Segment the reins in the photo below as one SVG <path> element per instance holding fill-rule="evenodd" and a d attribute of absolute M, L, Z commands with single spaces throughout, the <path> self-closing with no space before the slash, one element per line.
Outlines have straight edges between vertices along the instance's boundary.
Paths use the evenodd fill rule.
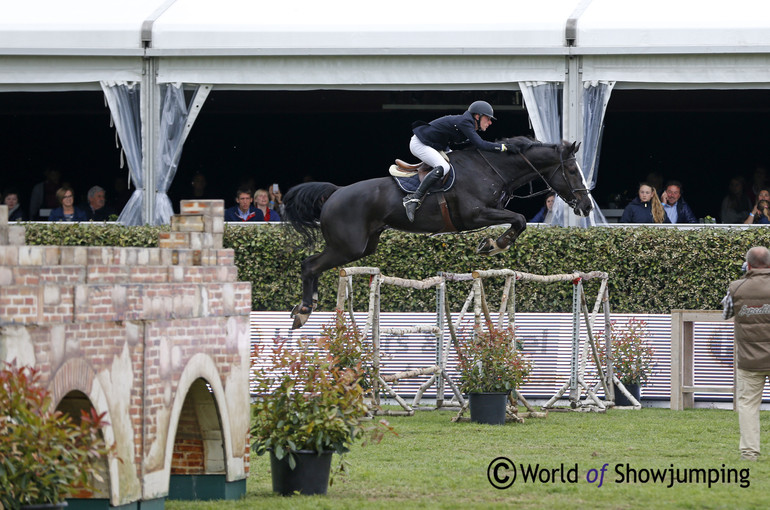
<path fill-rule="evenodd" d="M 506 205 L 508 201 L 513 198 L 530 198 L 535 197 L 554 191 L 548 181 L 540 170 L 536 168 L 522 152 L 517 153 L 538 176 L 539 176 L 546 186 L 546 189 L 537 192 L 533 192 L 533 186 L 532 181 L 529 181 L 530 193 L 527 195 L 521 196 L 512 194 L 504 188 L 507 186 L 507 181 L 492 163 L 487 158 L 481 150 L 477 149 L 477 151 L 488 165 L 500 178 L 504 185 L 503 191 L 508 193 L 509 195 Z M 552 178 L 558 168 L 563 168 L 564 162 L 562 159 L 560 166 L 555 168 L 549 178 Z"/>

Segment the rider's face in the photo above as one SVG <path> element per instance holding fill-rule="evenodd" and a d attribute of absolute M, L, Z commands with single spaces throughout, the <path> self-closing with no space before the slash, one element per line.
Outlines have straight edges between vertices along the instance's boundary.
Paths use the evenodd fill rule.
<path fill-rule="evenodd" d="M 479 121 L 479 129 L 482 131 L 486 131 L 486 130 L 492 123 L 492 119 L 485 115 L 481 115 Z"/>

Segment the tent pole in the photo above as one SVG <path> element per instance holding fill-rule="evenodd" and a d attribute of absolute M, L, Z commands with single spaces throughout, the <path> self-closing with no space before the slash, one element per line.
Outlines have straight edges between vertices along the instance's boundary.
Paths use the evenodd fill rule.
<path fill-rule="evenodd" d="M 157 143 L 160 126 L 160 92 L 156 81 L 157 58 L 145 58 L 140 94 L 141 118 L 143 127 L 141 136 L 142 144 L 142 163 L 143 181 L 145 188 L 143 196 L 143 224 L 154 224 L 156 194 L 157 148 Z"/>
<path fill-rule="evenodd" d="M 565 81 L 563 93 L 563 124 L 562 128 L 563 134 L 563 140 L 583 142 L 582 107 L 583 98 L 582 75 L 582 57 L 571 55 L 566 57 L 566 64 L 567 72 L 565 76 Z M 578 217 L 570 211 L 567 215 L 567 222 L 565 226 L 578 226 Z"/>

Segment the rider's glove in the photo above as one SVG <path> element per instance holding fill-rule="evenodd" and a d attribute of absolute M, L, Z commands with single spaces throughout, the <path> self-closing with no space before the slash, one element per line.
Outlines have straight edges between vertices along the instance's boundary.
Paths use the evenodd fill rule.
<path fill-rule="evenodd" d="M 516 154 L 520 153 L 520 149 L 514 145 L 512 144 L 503 144 L 502 146 L 502 150 L 503 152 L 508 151 L 514 154 Z"/>

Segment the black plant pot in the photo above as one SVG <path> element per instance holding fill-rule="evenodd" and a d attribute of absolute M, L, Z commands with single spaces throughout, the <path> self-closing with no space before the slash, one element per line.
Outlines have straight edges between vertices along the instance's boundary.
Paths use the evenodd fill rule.
<path fill-rule="evenodd" d="M 271 450 L 270 454 L 273 491 L 282 495 L 291 495 L 298 492 L 304 495 L 326 494 L 329 482 L 333 450 L 320 453 L 308 450 L 295 451 L 296 465 L 293 471 L 289 464 L 288 455 L 281 459 L 277 459 Z"/>
<path fill-rule="evenodd" d="M 616 384 L 615 387 L 615 406 L 632 406 L 634 405 L 626 396 L 620 389 Z M 624 384 L 625 387 L 631 395 L 633 395 L 636 400 L 640 402 L 641 396 L 641 388 L 639 384 Z"/>
<path fill-rule="evenodd" d="M 67 507 L 68 503 L 65 501 L 58 503 L 48 503 L 34 504 L 22 505 L 20 508 L 23 510 L 54 510 L 63 509 Z"/>
<path fill-rule="evenodd" d="M 469 393 L 470 409 L 470 417 L 472 422 L 484 424 L 499 425 L 504 425 L 506 420 L 506 409 L 509 392 L 488 392 L 486 393 Z"/>

